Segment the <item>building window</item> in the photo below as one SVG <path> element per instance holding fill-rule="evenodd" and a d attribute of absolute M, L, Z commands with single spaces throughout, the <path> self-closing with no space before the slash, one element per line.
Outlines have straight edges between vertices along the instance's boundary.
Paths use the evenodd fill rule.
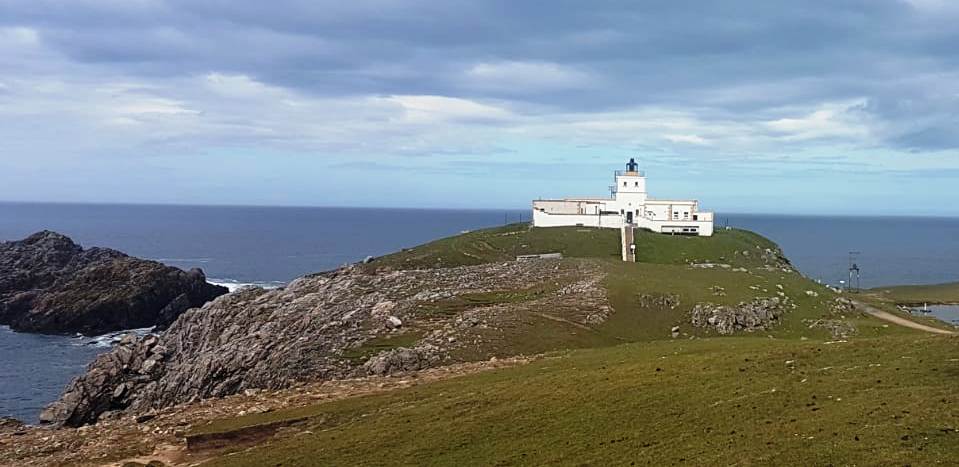
<path fill-rule="evenodd" d="M 624 188 L 625 187 L 627 186 L 627 182 L 624 181 L 623 184 Z"/>
<path fill-rule="evenodd" d="M 638 187 L 638 181 L 636 182 L 634 182 L 634 186 L 637 187 Z"/>

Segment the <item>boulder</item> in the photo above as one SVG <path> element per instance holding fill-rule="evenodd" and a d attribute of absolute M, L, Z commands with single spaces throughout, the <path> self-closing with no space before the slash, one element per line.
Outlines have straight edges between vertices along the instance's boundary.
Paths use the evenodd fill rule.
<path fill-rule="evenodd" d="M 388 328 L 393 329 L 399 328 L 402 326 L 403 322 L 398 317 L 394 316 L 389 316 L 386 320 L 386 324 Z"/>
<path fill-rule="evenodd" d="M 21 421 L 14 418 L 6 417 L 0 417 L 0 434 L 5 433 L 14 433 L 19 432 L 26 428 L 26 425 Z"/>
<path fill-rule="evenodd" d="M 428 368 L 436 364 L 439 359 L 435 352 L 435 348 L 426 347 L 413 349 L 405 348 L 399 348 L 386 351 L 369 359 L 364 365 L 367 374 L 383 376 L 395 373 L 414 371 Z"/>
<path fill-rule="evenodd" d="M 96 335 L 127 329 L 169 325 L 182 313 L 228 292 L 226 288 L 207 283 L 203 270 L 195 269 L 188 272 L 156 262 L 134 258 L 114 250 L 102 248 L 83 249 L 66 236 L 50 231 L 42 231 L 19 241 L 0 242 L 0 322 L 17 331 L 58 334 L 74 334 Z"/>
<path fill-rule="evenodd" d="M 395 302 L 387 300 L 386 301 L 379 302 L 373 306 L 371 313 L 372 316 L 376 317 L 389 316 L 393 310 L 396 306 Z"/>
<path fill-rule="evenodd" d="M 735 306 L 719 305 L 708 303 L 698 303 L 691 312 L 691 324 L 698 327 L 712 328 L 721 334 L 725 335 L 740 331 L 752 331 L 770 328 L 777 323 L 779 318 L 784 312 L 784 306 L 785 300 L 779 297 L 758 298 L 750 302 L 742 302 Z"/>

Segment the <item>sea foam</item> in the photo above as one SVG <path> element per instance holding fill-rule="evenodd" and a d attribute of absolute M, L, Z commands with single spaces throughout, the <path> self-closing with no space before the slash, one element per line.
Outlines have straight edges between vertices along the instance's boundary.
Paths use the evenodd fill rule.
<path fill-rule="evenodd" d="M 111 347 L 120 341 L 126 334 L 133 334 L 141 338 L 154 332 L 155 327 L 141 328 L 117 331 L 97 336 L 87 336 L 77 335 L 74 339 L 74 345 L 90 346 L 100 348 L 107 348 Z"/>
<path fill-rule="evenodd" d="M 273 289 L 281 287 L 285 285 L 285 282 L 275 281 L 266 281 L 242 282 L 231 279 L 218 279 L 210 278 L 206 280 L 212 284 L 226 287 L 231 292 L 247 287 L 259 287 L 265 289 Z"/>

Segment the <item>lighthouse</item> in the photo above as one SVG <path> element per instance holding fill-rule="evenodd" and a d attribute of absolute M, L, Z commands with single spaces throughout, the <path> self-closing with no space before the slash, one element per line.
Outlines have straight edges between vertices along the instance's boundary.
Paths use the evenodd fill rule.
<path fill-rule="evenodd" d="M 621 213 L 624 217 L 625 222 L 631 224 L 641 215 L 641 210 L 647 201 L 646 184 L 645 174 L 639 170 L 634 158 L 630 158 L 625 171 L 615 171 L 615 184 L 611 187 L 611 194 L 613 199 L 619 202 Z"/>
<path fill-rule="evenodd" d="M 610 198 L 576 198 L 542 199 L 533 201 L 533 225 L 538 227 L 581 226 L 616 228 L 631 226 L 668 234 L 712 236 L 714 213 L 700 210 L 698 200 L 676 200 L 651 198 L 647 192 L 646 174 L 633 157 L 625 165 L 625 170 L 615 170 L 614 175 L 614 184 L 610 186 Z"/>

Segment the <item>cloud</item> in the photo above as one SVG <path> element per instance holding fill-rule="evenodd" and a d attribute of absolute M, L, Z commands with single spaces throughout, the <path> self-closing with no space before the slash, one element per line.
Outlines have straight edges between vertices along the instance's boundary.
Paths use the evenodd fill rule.
<path fill-rule="evenodd" d="M 8 46 L 19 47 L 27 47 L 36 46 L 39 42 L 39 33 L 34 29 L 29 27 L 17 26 L 12 27 L 0 27 L 0 41 Z"/>
<path fill-rule="evenodd" d="M 592 2 L 588 8 L 573 0 L 557 0 L 547 8 L 535 3 L 504 0 L 376 0 L 371 2 L 212 0 L 37 0 L 4 3 L 0 24 L 0 148 L 7 154 L 27 153 L 48 163 L 68 158 L 135 158 L 187 152 L 212 153 L 230 150 L 294 153 L 341 162 L 372 157 L 510 157 L 514 163 L 534 163 L 520 148 L 536 146 L 646 152 L 657 157 L 721 171 L 747 156 L 750 164 L 821 167 L 825 153 L 859 167 L 869 161 L 861 154 L 882 154 L 884 164 L 898 159 L 952 169 L 959 147 L 959 60 L 957 54 L 959 10 L 953 2 L 934 0 L 843 0 L 811 3 L 746 0 L 732 7 L 714 2 Z"/>
<path fill-rule="evenodd" d="M 674 143 L 684 143 L 698 145 L 704 145 L 709 144 L 707 140 L 697 135 L 693 134 L 668 134 L 663 136 L 667 140 Z"/>
<path fill-rule="evenodd" d="M 765 122 L 766 126 L 786 140 L 793 141 L 800 141 L 820 139 L 847 139 L 855 141 L 867 141 L 870 134 L 862 112 L 864 103 L 859 101 L 851 103 L 831 103 L 805 115 L 782 118 Z"/>
<path fill-rule="evenodd" d="M 538 93 L 585 87 L 591 80 L 589 74 L 555 63 L 535 62 L 506 61 L 493 63 L 478 63 L 469 68 L 465 74 L 467 85 L 472 88 L 493 90 L 511 93 L 523 92 Z"/>
<path fill-rule="evenodd" d="M 408 122 L 417 123 L 437 123 L 445 121 L 476 122 L 489 122 L 506 120 L 510 118 L 510 112 L 504 109 L 464 99 L 425 95 L 402 95 L 385 98 L 386 101 L 398 103 L 404 111 L 403 119 Z"/>

